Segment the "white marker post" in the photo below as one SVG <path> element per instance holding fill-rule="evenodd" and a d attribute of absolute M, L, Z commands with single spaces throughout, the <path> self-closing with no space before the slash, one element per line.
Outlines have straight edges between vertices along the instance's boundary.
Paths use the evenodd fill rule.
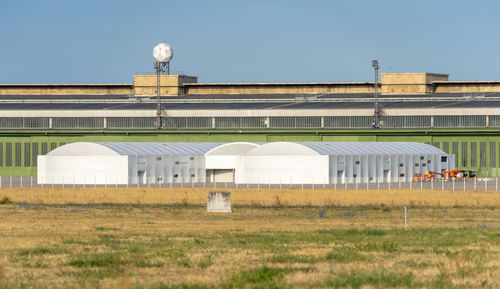
<path fill-rule="evenodd" d="M 405 230 L 409 229 L 407 227 L 407 207 L 405 204 L 404 209 L 404 230 Z"/>

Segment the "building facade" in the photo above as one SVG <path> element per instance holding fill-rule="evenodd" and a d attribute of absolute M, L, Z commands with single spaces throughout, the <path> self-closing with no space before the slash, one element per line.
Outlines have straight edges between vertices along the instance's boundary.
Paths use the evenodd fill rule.
<path fill-rule="evenodd" d="M 37 175 L 38 155 L 47 153 L 63 144 L 75 142 L 246 142 L 307 141 L 334 142 L 346 141 L 357 142 L 417 142 L 429 144 L 455 156 L 455 167 L 479 171 L 480 176 L 500 176 L 500 81 L 449 81 L 446 74 L 416 73 L 383 73 L 379 85 L 380 129 L 374 129 L 374 82 L 322 83 L 197 83 L 197 77 L 178 75 L 161 75 L 162 129 L 156 129 L 156 77 L 149 75 L 135 75 L 133 84 L 8 84 L 0 85 L 0 175 Z"/>

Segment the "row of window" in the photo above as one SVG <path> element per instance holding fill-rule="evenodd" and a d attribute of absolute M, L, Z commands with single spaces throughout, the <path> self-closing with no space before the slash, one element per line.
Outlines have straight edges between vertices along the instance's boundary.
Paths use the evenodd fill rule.
<path fill-rule="evenodd" d="M 40 153 L 43 155 L 49 153 L 49 144 L 50 146 L 50 151 L 58 147 L 58 144 L 54 142 L 50 143 L 24 143 L 18 142 L 12 143 L 9 142 L 5 143 L 0 143 L 0 167 L 37 167 L 37 157 Z M 59 146 L 66 144 L 64 143 L 59 143 Z"/>
<path fill-rule="evenodd" d="M 442 143 L 438 142 L 434 142 L 432 146 L 442 149 L 444 152 L 456 155 L 455 156 L 455 167 L 470 167 L 474 168 L 481 167 L 486 167 L 495 168 L 497 165 L 497 142 L 470 142 L 470 147 L 468 142 L 451 142 L 451 151 L 450 148 L 450 142 L 444 142 Z M 479 159 L 478 156 L 478 150 L 479 152 Z M 469 156 L 469 151 L 470 153 L 470 159 Z"/>
<path fill-rule="evenodd" d="M 162 127 L 174 129 L 201 129 L 218 128 L 222 129 L 239 128 L 249 128 L 253 129 L 266 128 L 372 128 L 373 116 L 327 116 L 291 117 L 170 117 L 162 119 Z M 157 127 L 155 117 L 37 117 L 5 117 L 0 119 L 0 128 L 23 129 L 101 129 L 105 128 L 112 129 L 152 129 Z M 473 116 L 384 116 L 379 119 L 382 128 L 426 128 L 430 127 L 441 128 L 500 127 L 500 115 L 487 116 L 483 115 Z"/>

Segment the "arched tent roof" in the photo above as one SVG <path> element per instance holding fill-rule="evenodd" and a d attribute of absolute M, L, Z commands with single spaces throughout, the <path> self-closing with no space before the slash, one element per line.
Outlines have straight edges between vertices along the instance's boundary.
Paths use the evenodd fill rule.
<path fill-rule="evenodd" d="M 277 142 L 265 144 L 248 152 L 248 155 L 364 155 L 387 154 L 447 154 L 439 149 L 426 144 L 413 142 L 298 142 L 294 143 L 290 142 Z"/>
<path fill-rule="evenodd" d="M 242 155 L 255 148 L 260 146 L 262 143 L 239 142 L 238 142 L 233 142 L 235 143 L 229 143 L 223 144 L 214 148 L 206 153 L 207 157 L 209 155 Z"/>
<path fill-rule="evenodd" d="M 173 143 L 159 142 L 99 142 L 95 143 L 87 142 L 80 142 L 78 143 L 71 143 L 60 147 L 50 152 L 48 155 L 52 156 L 65 155 L 143 155 L 202 155 L 214 148 L 224 144 L 222 143 L 197 143 L 177 142 Z"/>
<path fill-rule="evenodd" d="M 75 143 L 70 143 L 59 147 L 51 151 L 46 155 L 51 156 L 86 156 L 90 155 L 107 156 L 116 156 L 121 155 L 113 150 L 105 146 L 103 146 L 97 143 L 85 142 L 77 142 Z"/>
<path fill-rule="evenodd" d="M 267 143 L 253 149 L 246 154 L 249 155 L 318 155 L 321 154 L 313 149 L 306 146 L 302 143 L 286 142 L 273 142 L 271 143 Z"/>

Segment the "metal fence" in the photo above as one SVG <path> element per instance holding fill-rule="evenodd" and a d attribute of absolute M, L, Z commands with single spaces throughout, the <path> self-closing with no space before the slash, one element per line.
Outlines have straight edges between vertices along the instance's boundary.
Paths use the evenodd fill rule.
<path fill-rule="evenodd" d="M 282 189 L 286 188 L 301 189 L 324 189 L 347 190 L 386 190 L 393 189 L 416 190 L 439 190 L 462 191 L 499 191 L 499 178 L 486 178 L 469 181 L 464 180 L 458 181 L 409 182 L 375 183 L 371 182 L 366 183 L 334 184 L 291 184 L 287 183 L 277 184 L 264 183 L 256 184 L 238 184 L 231 182 L 208 182 L 204 183 L 196 182 L 180 182 L 172 183 L 166 182 L 158 183 L 153 179 L 145 178 L 144 183 L 136 184 L 120 184 L 111 180 L 105 184 L 98 184 L 90 179 L 84 184 L 75 184 L 70 181 L 63 184 L 37 184 L 37 176 L 0 176 L 0 188 L 110 188 L 117 187 L 164 188 L 253 188 Z"/>

